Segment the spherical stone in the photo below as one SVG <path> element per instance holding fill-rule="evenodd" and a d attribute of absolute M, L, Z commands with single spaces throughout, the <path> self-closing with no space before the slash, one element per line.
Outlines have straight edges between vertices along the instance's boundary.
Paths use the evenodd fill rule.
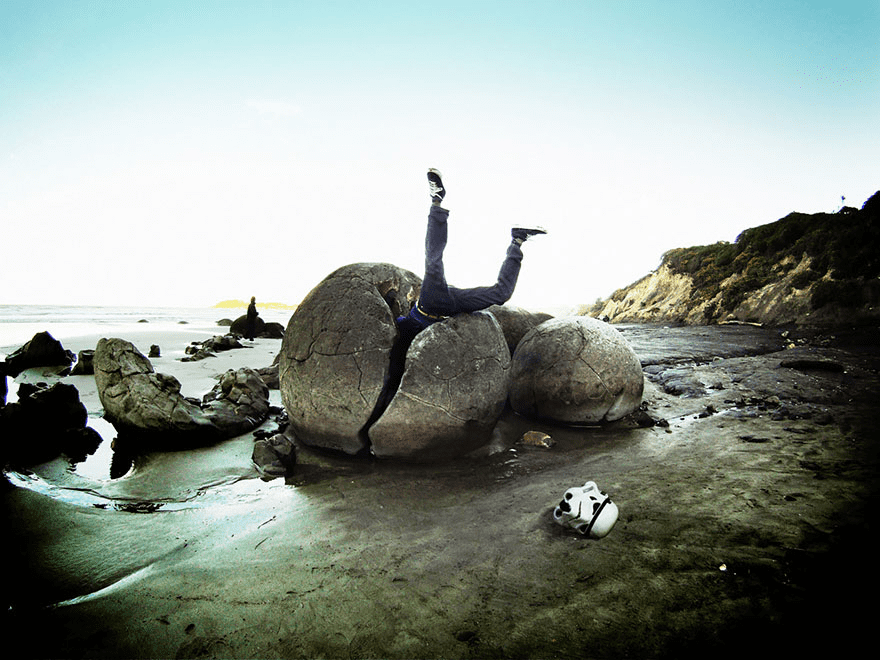
<path fill-rule="evenodd" d="M 418 296 L 421 280 L 413 273 L 389 264 L 351 264 L 331 273 L 311 291 L 293 313 L 284 334 L 279 361 L 279 382 L 282 399 L 293 432 L 298 439 L 308 445 L 355 454 L 368 448 L 363 430 L 373 413 L 389 374 L 391 351 L 398 334 L 395 322 L 395 316 L 408 313 Z"/>
<path fill-rule="evenodd" d="M 504 334 L 498 321 L 490 313 L 478 312 L 471 314 L 461 314 L 430 326 L 417 335 L 406 356 L 406 368 L 399 389 L 384 413 L 368 431 L 373 453 L 378 457 L 390 457 L 420 461 L 450 458 L 467 454 L 488 442 L 493 428 L 503 411 L 506 400 L 510 358 Z"/>
<path fill-rule="evenodd" d="M 492 314 L 500 324 L 505 336 L 511 356 L 519 342 L 531 329 L 552 318 L 550 314 L 540 312 L 536 313 L 517 307 L 511 306 L 506 305 L 492 305 L 485 310 Z"/>
<path fill-rule="evenodd" d="M 616 420 L 636 410 L 641 402 L 644 384 L 640 361 L 629 344 L 614 327 L 590 317 L 566 317 L 547 321 L 530 331 L 520 342 L 512 358 L 510 383 L 510 402 L 513 409 L 522 415 L 569 424 Z"/>

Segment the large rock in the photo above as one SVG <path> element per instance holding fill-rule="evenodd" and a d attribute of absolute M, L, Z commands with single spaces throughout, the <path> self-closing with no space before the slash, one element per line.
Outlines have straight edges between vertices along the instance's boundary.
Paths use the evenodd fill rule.
<path fill-rule="evenodd" d="M 504 407 L 507 396 L 507 379 L 510 361 L 506 340 L 498 321 L 489 313 L 478 312 L 473 314 L 462 314 L 432 325 L 417 336 L 410 347 L 406 359 L 406 368 L 400 386 L 387 409 L 368 432 L 375 456 L 423 460 L 461 456 L 485 444 Z"/>
<path fill-rule="evenodd" d="M 511 355 L 512 355 L 520 341 L 531 329 L 552 318 L 551 314 L 533 312 L 517 307 L 505 305 L 491 305 L 486 311 L 492 314 L 498 321 L 504 334 Z"/>
<path fill-rule="evenodd" d="M 226 437 L 234 437 L 252 431 L 266 419 L 269 409 L 269 390 L 257 371 L 246 366 L 235 371 L 229 370 L 221 376 L 217 385 L 203 397 L 202 411 Z"/>
<path fill-rule="evenodd" d="M 258 316 L 255 321 L 255 336 L 263 338 L 283 338 L 284 327 L 280 323 L 272 322 L 265 322 L 262 318 Z M 242 336 L 246 335 L 247 323 L 247 315 L 242 315 L 234 321 L 230 323 L 230 333 Z"/>
<path fill-rule="evenodd" d="M 94 375 L 94 370 L 93 365 L 94 353 L 94 349 L 86 349 L 79 351 L 77 356 L 77 360 L 70 373 L 72 375 Z"/>
<path fill-rule="evenodd" d="M 78 390 L 72 385 L 58 382 L 52 385 L 24 383 L 18 388 L 18 401 L 0 408 L 0 435 L 5 440 L 0 448 L 3 464 L 8 463 L 17 467 L 30 466 L 50 460 L 63 453 L 73 460 L 82 461 L 87 454 L 93 453 L 101 443 L 101 437 L 95 430 L 87 426 L 87 410 L 80 400 Z"/>
<path fill-rule="evenodd" d="M 116 338 L 104 339 L 98 341 L 93 360 L 97 389 L 107 419 L 112 423 L 119 433 L 140 438 L 150 435 L 150 444 L 142 448 L 151 448 L 168 445 L 172 448 L 181 448 L 213 442 L 222 437 L 220 430 L 199 407 L 182 396 L 180 383 L 172 376 L 154 372 L 151 362 L 128 341 Z"/>
<path fill-rule="evenodd" d="M 355 454 L 367 450 L 368 444 L 363 430 L 373 415 L 390 373 L 390 355 L 398 335 L 395 320 L 397 315 L 406 314 L 417 299 L 421 282 L 413 273 L 389 264 L 352 264 L 334 271 L 313 289 L 294 312 L 285 331 L 279 361 L 279 377 L 282 400 L 289 417 L 291 430 L 299 440 L 309 445 Z"/>
<path fill-rule="evenodd" d="M 641 402 L 644 384 L 640 361 L 628 343 L 616 329 L 600 321 L 587 317 L 567 317 L 547 321 L 531 331 L 521 340 L 512 358 L 510 381 L 510 402 L 513 409 L 520 414 L 550 421 L 569 424 L 616 420 L 637 409 Z"/>
<path fill-rule="evenodd" d="M 5 362 L 5 373 L 14 378 L 26 369 L 37 367 L 52 366 L 69 367 L 75 359 L 75 355 L 70 351 L 64 349 L 61 343 L 47 332 L 35 333 L 33 338 L 21 347 L 6 357 Z"/>

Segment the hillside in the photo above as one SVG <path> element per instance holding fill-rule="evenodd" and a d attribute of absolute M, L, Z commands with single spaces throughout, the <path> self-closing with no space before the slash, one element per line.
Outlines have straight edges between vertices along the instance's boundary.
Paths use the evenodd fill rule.
<path fill-rule="evenodd" d="M 700 325 L 735 321 L 776 325 L 795 323 L 803 325 L 844 323 L 877 320 L 880 314 L 880 200 L 878 191 L 860 209 L 845 207 L 836 213 L 793 213 L 775 222 L 743 231 L 734 243 L 720 242 L 712 245 L 672 249 L 665 253 L 658 269 L 629 286 L 614 292 L 608 300 L 600 301 L 584 312 L 588 315 L 607 319 L 612 322 L 670 322 Z"/>

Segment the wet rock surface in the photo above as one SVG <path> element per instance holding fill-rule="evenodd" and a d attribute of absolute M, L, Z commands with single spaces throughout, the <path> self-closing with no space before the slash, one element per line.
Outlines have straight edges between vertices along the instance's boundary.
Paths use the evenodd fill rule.
<path fill-rule="evenodd" d="M 413 460 L 432 460 L 462 456 L 486 444 L 505 406 L 510 361 L 504 335 L 498 322 L 491 314 L 478 312 L 473 314 L 463 314 L 432 325 L 417 336 L 410 347 L 406 359 L 407 367 L 399 387 L 388 407 L 368 431 L 373 455 L 382 458 L 398 457 Z"/>
<path fill-rule="evenodd" d="M 289 416 L 292 432 L 305 444 L 355 455 L 366 450 L 368 446 L 362 431 L 372 416 L 389 377 L 391 353 L 397 337 L 395 316 L 408 313 L 418 296 L 421 281 L 414 274 L 389 264 L 351 264 L 330 274 L 310 292 L 292 315 L 285 332 L 279 362 L 279 377 L 282 399 Z"/>
<path fill-rule="evenodd" d="M 19 657 L 535 657 L 740 658 L 754 655 L 856 657 L 871 640 L 873 611 L 852 595 L 877 590 L 873 538 L 877 529 L 878 439 L 875 404 L 880 393 L 880 333 L 871 328 L 815 333 L 764 330 L 750 348 L 752 329 L 642 328 L 624 328 L 643 363 L 657 367 L 646 379 L 642 409 L 615 422 L 584 428 L 538 424 L 506 410 L 483 457 L 420 465 L 328 455 L 297 443 L 294 474 L 259 485 L 262 490 L 226 492 L 214 505 L 204 504 L 220 474 L 250 475 L 253 443 L 237 440 L 204 450 L 157 457 L 124 480 L 92 487 L 109 498 L 99 508 L 70 505 L 24 488 L 6 489 L 1 501 L 14 573 L 4 583 L 8 652 Z M 607 537 L 593 541 L 552 522 L 561 492 L 591 479 L 619 506 L 619 519 Z M 665 391 L 659 381 L 667 370 L 703 386 L 688 396 Z M 553 448 L 516 444 L 529 431 L 553 436 Z M 789 361 L 839 363 L 843 370 L 792 368 Z M 45 606 L 95 593 L 108 585 L 116 588 L 61 607 Z M 162 510 L 174 501 L 187 504 L 180 510 Z M 203 493 L 191 503 L 184 493 Z"/>
<path fill-rule="evenodd" d="M 246 366 L 237 370 L 229 370 L 220 376 L 218 384 L 203 397 L 201 408 L 206 417 L 216 426 L 225 437 L 232 437 L 252 431 L 266 419 L 269 411 L 269 389 L 257 371 Z"/>
<path fill-rule="evenodd" d="M 99 339 L 93 360 L 96 384 L 105 415 L 120 433 L 141 438 L 152 436 L 157 443 L 162 438 L 188 439 L 180 446 L 195 445 L 220 438 L 219 430 L 204 414 L 200 408 L 182 395 L 180 382 L 172 376 L 155 372 L 150 361 L 131 343 L 121 338 Z"/>
<path fill-rule="evenodd" d="M 95 381 L 106 419 L 117 429 L 128 453 L 140 453 L 150 450 L 183 449 L 208 444 L 253 430 L 265 420 L 269 409 L 268 388 L 256 370 L 246 367 L 228 371 L 220 376 L 218 384 L 199 401 L 182 396 L 180 382 L 172 376 L 155 372 L 151 362 L 130 342 L 116 338 L 98 340 L 94 358 Z"/>
<path fill-rule="evenodd" d="M 520 414 L 565 424 L 613 421 L 637 409 L 641 401 L 643 386 L 643 375 L 638 357 L 622 335 L 609 324 L 587 317 L 569 317 L 546 321 L 527 333 L 519 343 L 513 355 L 510 380 L 510 402 L 513 409 Z"/>

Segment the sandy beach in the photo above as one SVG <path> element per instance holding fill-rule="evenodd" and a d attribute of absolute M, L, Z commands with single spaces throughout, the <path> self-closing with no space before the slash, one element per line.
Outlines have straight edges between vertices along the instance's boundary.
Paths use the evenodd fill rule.
<path fill-rule="evenodd" d="M 464 658 L 469 657 L 614 658 L 739 657 L 759 651 L 815 657 L 828 650 L 846 658 L 865 642 L 871 617 L 854 596 L 877 586 L 868 539 L 875 528 L 878 360 L 874 335 L 841 332 L 785 337 L 776 329 L 644 328 L 624 330 L 646 367 L 646 413 L 665 424 L 647 426 L 632 418 L 600 427 L 556 428 L 505 412 L 489 445 L 476 456 L 434 465 L 350 459 L 299 448 L 297 472 L 288 480 L 262 481 L 251 462 L 252 433 L 207 448 L 143 456 L 127 476 L 112 480 L 102 471 L 106 455 L 74 467 L 64 458 L 9 476 L 13 486 L 2 493 L 8 554 L 3 623 L 12 657 L 203 658 Z M 185 396 L 204 395 L 227 368 L 269 366 L 282 342 L 267 338 L 198 362 L 180 362 L 187 345 L 225 331 L 209 322 L 167 322 L 95 328 L 55 336 L 72 352 L 94 347 L 100 336 L 123 336 L 145 353 L 153 343 L 162 347 L 153 367 L 179 379 Z M 553 523 L 551 513 L 565 489 L 594 480 L 621 508 L 618 523 L 605 539 L 590 541 Z M 109 443 L 114 431 L 102 418 L 93 376 L 64 377 L 77 388 L 93 425 Z M 842 371 L 781 368 L 782 359 L 799 356 L 833 361 Z M 8 383 L 11 401 L 19 383 L 57 380 L 52 370 L 35 369 Z M 547 432 L 557 443 L 548 450 L 517 442 L 528 429 Z M 673 394 L 666 379 L 674 370 L 693 389 Z M 5 353 L 21 344 L 0 342 Z"/>

